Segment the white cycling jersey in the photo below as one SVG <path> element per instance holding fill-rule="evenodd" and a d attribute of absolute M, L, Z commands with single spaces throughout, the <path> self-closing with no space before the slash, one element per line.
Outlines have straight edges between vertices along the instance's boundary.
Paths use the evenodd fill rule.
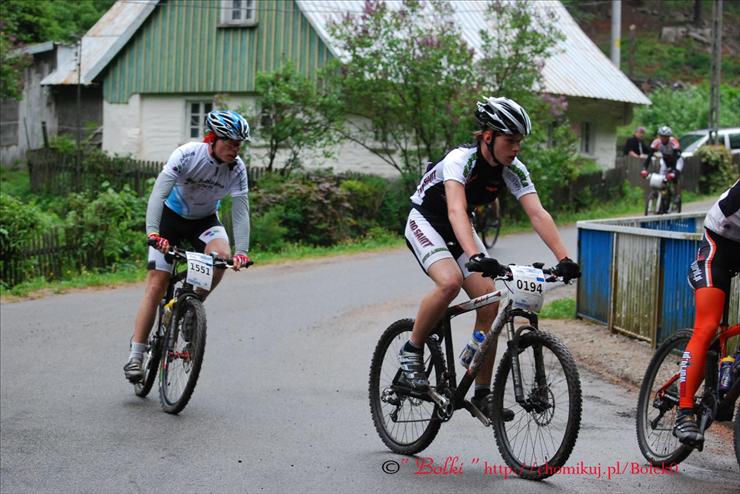
<path fill-rule="evenodd" d="M 715 202 L 706 215 L 704 222 L 705 227 L 723 237 L 736 242 L 740 242 L 740 179 L 735 184 L 722 194 L 719 199 Z"/>
<path fill-rule="evenodd" d="M 233 164 L 220 163 L 208 152 L 209 144 L 193 142 L 179 147 L 174 151 L 163 169 L 162 173 L 176 181 L 165 201 L 166 206 L 185 219 L 199 219 L 216 213 L 220 200 L 229 194 L 233 197 L 244 196 L 248 194 L 248 184 L 246 166 L 238 156 Z"/>
<path fill-rule="evenodd" d="M 489 203 L 495 199 L 504 185 L 518 199 L 526 194 L 536 192 L 534 185 L 528 171 L 523 163 L 516 158 L 509 166 L 490 166 L 480 154 L 477 144 L 470 146 L 461 146 L 451 151 L 424 174 L 416 191 L 411 197 L 411 201 L 422 211 L 445 217 L 447 216 L 447 209 L 444 182 L 448 180 L 454 180 L 464 185 L 468 206 L 475 206 Z"/>

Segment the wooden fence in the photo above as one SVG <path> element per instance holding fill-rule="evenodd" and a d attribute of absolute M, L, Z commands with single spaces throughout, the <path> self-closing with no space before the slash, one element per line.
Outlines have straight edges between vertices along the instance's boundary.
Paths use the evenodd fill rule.
<path fill-rule="evenodd" d="M 100 190 L 104 182 L 116 190 L 121 190 L 125 185 L 140 195 L 145 195 L 148 189 L 147 180 L 156 178 L 165 164 L 161 162 L 136 160 L 129 158 L 107 157 L 99 154 L 84 157 L 78 166 L 74 156 L 68 156 L 57 152 L 52 149 L 47 148 L 29 151 L 27 155 L 32 192 L 56 195 L 64 195 L 68 193 L 85 191 L 96 192 Z M 269 171 L 265 167 L 248 167 L 249 184 L 254 184 Z M 283 169 L 275 169 L 274 173 L 285 174 L 290 171 Z"/>
<path fill-rule="evenodd" d="M 108 267 L 106 261 L 101 252 L 94 252 L 83 249 L 77 239 L 66 238 L 63 228 L 56 228 L 32 237 L 25 246 L 16 250 L 3 250 L 0 260 L 0 280 L 6 287 L 12 287 L 24 281 L 38 277 L 42 277 L 48 280 L 63 280 L 68 273 L 78 273 L 85 269 L 91 270 Z"/>

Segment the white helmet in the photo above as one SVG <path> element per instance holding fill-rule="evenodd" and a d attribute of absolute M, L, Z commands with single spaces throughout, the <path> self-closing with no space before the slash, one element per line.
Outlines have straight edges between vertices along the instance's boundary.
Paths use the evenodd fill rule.
<path fill-rule="evenodd" d="M 208 113 L 206 117 L 206 125 L 218 138 L 228 139 L 238 141 L 250 141 L 250 130 L 247 121 L 237 112 L 230 110 L 221 111 L 215 110 Z"/>
<path fill-rule="evenodd" d="M 481 101 L 478 101 L 475 117 L 482 128 L 489 128 L 497 132 L 505 134 L 520 134 L 524 136 L 531 134 L 531 122 L 526 110 L 513 100 L 502 97 L 497 98 L 489 97 Z"/>
<path fill-rule="evenodd" d="M 661 136 L 672 136 L 672 129 L 667 126 L 663 126 L 658 129 L 658 135 Z"/>

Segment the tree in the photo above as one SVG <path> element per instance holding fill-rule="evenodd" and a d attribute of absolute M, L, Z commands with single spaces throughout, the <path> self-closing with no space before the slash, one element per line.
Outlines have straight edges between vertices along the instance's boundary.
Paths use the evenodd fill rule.
<path fill-rule="evenodd" d="M 344 136 L 362 145 L 402 173 L 417 175 L 426 160 L 435 158 L 454 145 L 469 138 L 475 124 L 472 117 L 475 99 L 489 95 L 513 97 L 535 112 L 547 116 L 549 107 L 536 93 L 540 86 L 542 64 L 560 38 L 551 16 L 537 11 L 529 3 L 492 1 L 485 13 L 488 25 L 481 33 L 482 53 L 476 58 L 474 51 L 464 40 L 458 27 L 452 21 L 443 21 L 455 7 L 455 2 L 406 0 L 397 8 L 391 8 L 380 0 L 366 0 L 364 11 L 358 15 L 348 15 L 332 26 L 331 33 L 338 42 L 342 56 L 335 69 L 335 83 L 339 86 L 347 110 L 363 119 L 343 130 Z M 368 130 L 373 130 L 375 139 L 368 139 Z"/>
<path fill-rule="evenodd" d="M 108 10 L 115 0 L 3 0 L 0 4 L 0 61 L 1 65 L 0 78 L 0 98 L 19 98 L 22 90 L 22 70 L 31 63 L 30 57 L 24 55 L 19 51 L 27 44 L 50 41 L 59 42 L 69 42 L 75 37 L 83 34 Z"/>
<path fill-rule="evenodd" d="M 334 81 L 340 87 L 345 106 L 350 114 L 360 117 L 360 121 L 350 120 L 342 131 L 343 136 L 361 145 L 377 155 L 400 172 L 417 174 L 424 160 L 437 155 L 452 144 L 457 126 L 468 116 L 471 90 L 475 85 L 473 66 L 473 50 L 463 41 L 458 28 L 450 21 L 444 21 L 452 7 L 448 2 L 427 3 L 411 0 L 404 1 L 398 9 L 390 9 L 383 1 L 367 0 L 362 14 L 346 16 L 331 27 L 332 34 L 339 43 L 340 51 L 345 55 L 335 68 Z"/>
<path fill-rule="evenodd" d="M 297 73 L 291 62 L 286 62 L 278 71 L 270 73 L 257 73 L 256 90 L 259 100 L 259 113 L 249 118 L 256 126 L 256 134 L 268 143 L 267 160 L 267 168 L 272 172 L 279 150 L 286 147 L 289 151 L 289 155 L 283 166 L 288 168 L 299 166 L 304 152 L 314 149 L 322 149 L 327 157 L 327 148 L 338 140 L 335 130 L 342 118 L 342 109 L 337 95 L 332 93 L 324 86 L 318 88 L 313 81 Z"/>

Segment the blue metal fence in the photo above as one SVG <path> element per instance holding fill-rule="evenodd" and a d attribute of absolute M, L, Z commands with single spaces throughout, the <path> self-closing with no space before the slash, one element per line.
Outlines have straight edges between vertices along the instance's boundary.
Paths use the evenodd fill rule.
<path fill-rule="evenodd" d="M 679 329 L 692 327 L 694 320 L 694 303 L 693 292 L 687 282 L 688 270 L 695 257 L 701 237 L 703 212 L 660 216 L 578 222 L 579 260 L 583 273 L 578 285 L 577 304 L 577 315 L 605 324 L 611 329 L 648 341 L 655 346 Z M 729 320 L 731 324 L 740 322 L 740 279 L 734 281 L 730 301 Z"/>

